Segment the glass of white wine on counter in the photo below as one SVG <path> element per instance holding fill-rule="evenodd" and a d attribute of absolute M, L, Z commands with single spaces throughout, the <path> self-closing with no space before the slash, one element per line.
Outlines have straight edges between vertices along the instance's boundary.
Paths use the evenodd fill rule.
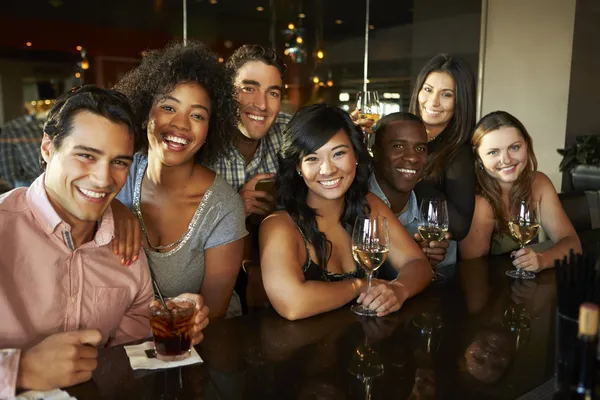
<path fill-rule="evenodd" d="M 511 235 L 520 246 L 522 248 L 531 242 L 537 235 L 540 229 L 539 208 L 539 203 L 532 201 L 520 201 L 515 204 L 511 211 L 508 224 L 509 231 Z M 506 271 L 506 275 L 516 279 L 532 279 L 536 277 L 533 272 L 523 270 L 522 268 L 516 268 L 512 270 Z"/>
<path fill-rule="evenodd" d="M 358 216 L 355 222 L 352 238 L 352 251 L 354 259 L 366 271 L 368 280 L 367 293 L 371 290 L 371 282 L 373 274 L 386 260 L 389 252 L 389 237 L 388 226 L 386 218 L 381 216 L 374 217 L 364 216 Z M 350 308 L 354 313 L 364 316 L 376 316 L 377 312 L 366 307 L 361 304 L 355 304 Z"/>
<path fill-rule="evenodd" d="M 358 119 L 365 119 L 372 120 L 375 125 L 381 117 L 381 107 L 378 93 L 375 91 L 362 91 L 357 93 L 357 101 L 356 108 L 359 110 Z M 367 148 L 370 154 L 373 155 L 371 147 L 374 142 L 374 134 L 366 134 L 364 141 Z"/>
<path fill-rule="evenodd" d="M 428 244 L 433 241 L 440 241 L 444 239 L 445 234 L 449 228 L 449 218 L 446 200 L 442 199 L 430 198 L 432 199 L 425 199 L 421 202 L 418 224 L 418 230 L 420 235 Z M 435 268 L 432 264 L 433 273 L 432 282 L 437 282 L 444 279 L 443 275 L 435 271 Z"/>

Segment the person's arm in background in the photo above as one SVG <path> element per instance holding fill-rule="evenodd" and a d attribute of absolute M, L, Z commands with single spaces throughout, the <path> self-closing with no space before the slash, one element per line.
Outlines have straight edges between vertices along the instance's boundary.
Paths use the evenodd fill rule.
<path fill-rule="evenodd" d="M 219 219 L 209 226 L 211 230 L 204 246 L 205 258 L 205 268 L 203 281 L 199 292 L 210 312 L 210 318 L 225 317 L 231 300 L 234 288 L 242 263 L 245 238 L 248 234 L 245 225 L 244 207 L 240 198 L 235 192 L 227 187 L 227 191 L 222 195 L 225 200 L 220 203 L 221 207 L 217 215 Z"/>
<path fill-rule="evenodd" d="M 470 148 L 464 144 L 452 161 L 447 165 L 443 172 L 443 187 L 439 188 L 432 182 L 427 180 L 423 180 L 416 185 L 414 190 L 419 201 L 425 198 L 434 197 L 445 198 L 447 202 L 450 223 L 449 230 L 454 240 L 460 241 L 468 235 L 475 206 L 475 193 L 476 177 L 474 169 L 474 157 Z"/>
<path fill-rule="evenodd" d="M 493 209 L 487 200 L 481 196 L 477 196 L 474 214 L 468 235 L 458 243 L 458 252 L 461 260 L 473 259 L 489 255 L 491 239 L 495 225 L 495 221 Z"/>
<path fill-rule="evenodd" d="M 6 182 L 11 187 L 7 191 L 14 188 L 16 179 L 16 163 L 17 161 L 14 152 L 14 146 L 7 134 L 11 131 L 4 130 L 0 136 L 0 179 Z"/>
<path fill-rule="evenodd" d="M 538 171 L 533 186 L 534 193 L 540 193 L 540 198 L 539 211 L 542 227 L 554 244 L 547 250 L 537 253 L 532 248 L 526 247 L 518 250 L 512 253 L 514 267 L 521 268 L 533 272 L 538 272 L 544 269 L 552 268 L 556 259 L 560 259 L 569 254 L 571 249 L 576 253 L 581 253 L 581 244 L 578 236 L 563 208 L 554 187 L 548 176 Z"/>

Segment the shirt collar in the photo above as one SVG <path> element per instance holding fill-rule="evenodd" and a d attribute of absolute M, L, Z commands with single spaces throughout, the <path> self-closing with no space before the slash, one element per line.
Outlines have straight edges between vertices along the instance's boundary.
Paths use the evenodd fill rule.
<path fill-rule="evenodd" d="M 70 225 L 62 220 L 50 202 L 45 187 L 44 182 L 45 172 L 37 178 L 27 190 L 26 197 L 28 205 L 35 218 L 41 225 L 46 233 L 50 234 L 54 233 L 57 228 L 61 223 L 70 228 Z M 94 241 L 97 246 L 102 246 L 110 243 L 114 236 L 114 221 L 111 207 L 108 207 L 101 219 L 97 230 L 94 237 Z"/>
<path fill-rule="evenodd" d="M 419 215 L 419 211 L 416 196 L 413 189 L 410 194 L 408 202 L 408 208 L 403 212 L 397 215 L 400 221 L 404 226 L 418 219 Z M 369 185 L 370 191 L 382 200 L 387 206 L 391 208 L 390 202 L 389 201 L 380 187 L 377 181 L 374 173 L 372 173 L 369 179 Z"/>
<path fill-rule="evenodd" d="M 378 197 L 390 208 L 391 208 L 390 202 L 389 201 L 380 187 L 376 179 L 375 174 L 376 173 L 372 173 L 370 176 L 369 181 L 369 190 Z"/>
<path fill-rule="evenodd" d="M 414 190 L 410 194 L 408 207 L 406 211 L 402 212 L 399 216 L 400 221 L 403 225 L 407 225 L 411 223 L 419 218 L 419 209 L 416 197 Z"/>

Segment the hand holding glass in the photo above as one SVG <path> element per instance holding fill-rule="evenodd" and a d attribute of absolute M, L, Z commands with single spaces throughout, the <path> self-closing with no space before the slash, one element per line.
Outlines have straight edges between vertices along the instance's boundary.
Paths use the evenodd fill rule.
<path fill-rule="evenodd" d="M 379 120 L 381 113 L 381 108 L 378 93 L 375 91 L 367 91 L 365 92 L 359 92 L 357 95 L 357 101 L 356 108 L 359 110 L 358 119 L 367 119 L 372 120 L 374 124 Z M 372 141 L 371 137 L 372 135 L 367 134 L 365 137 L 365 144 L 367 148 L 370 153 L 372 152 L 371 148 L 373 139 Z"/>
<path fill-rule="evenodd" d="M 510 232 L 513 237 L 519 244 L 521 249 L 530 242 L 537 236 L 540 227 L 539 212 L 539 203 L 530 201 L 519 201 L 512 209 L 509 218 L 508 227 Z M 526 271 L 521 268 L 517 268 L 506 272 L 506 275 L 516 279 L 531 279 L 535 278 L 535 274 L 529 271 Z"/>
<path fill-rule="evenodd" d="M 431 199 L 425 199 L 421 202 L 418 224 L 418 230 L 420 235 L 428 244 L 433 241 L 440 241 L 444 239 L 445 235 L 449 228 L 449 218 L 446 200 L 433 198 Z M 432 282 L 436 282 L 444 278 L 442 275 L 435 271 L 434 267 L 432 266 L 434 272 Z"/>
<path fill-rule="evenodd" d="M 354 259 L 366 272 L 368 278 L 367 295 L 370 291 L 373 272 L 377 270 L 386 260 L 389 250 L 389 235 L 387 222 L 386 218 L 381 216 L 375 217 L 362 216 L 357 218 L 354 227 L 352 239 L 352 251 Z M 366 307 L 361 304 L 355 304 L 350 308 L 353 312 L 359 315 L 370 316 L 376 316 L 377 312 Z"/>

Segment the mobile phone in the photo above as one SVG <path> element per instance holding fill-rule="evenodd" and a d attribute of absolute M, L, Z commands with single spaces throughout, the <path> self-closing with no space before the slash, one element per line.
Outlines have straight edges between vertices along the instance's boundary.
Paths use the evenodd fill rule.
<path fill-rule="evenodd" d="M 271 179 L 260 180 L 255 186 L 255 190 L 259 191 L 263 191 L 266 192 L 272 196 L 275 197 L 275 178 L 269 178 Z"/>

